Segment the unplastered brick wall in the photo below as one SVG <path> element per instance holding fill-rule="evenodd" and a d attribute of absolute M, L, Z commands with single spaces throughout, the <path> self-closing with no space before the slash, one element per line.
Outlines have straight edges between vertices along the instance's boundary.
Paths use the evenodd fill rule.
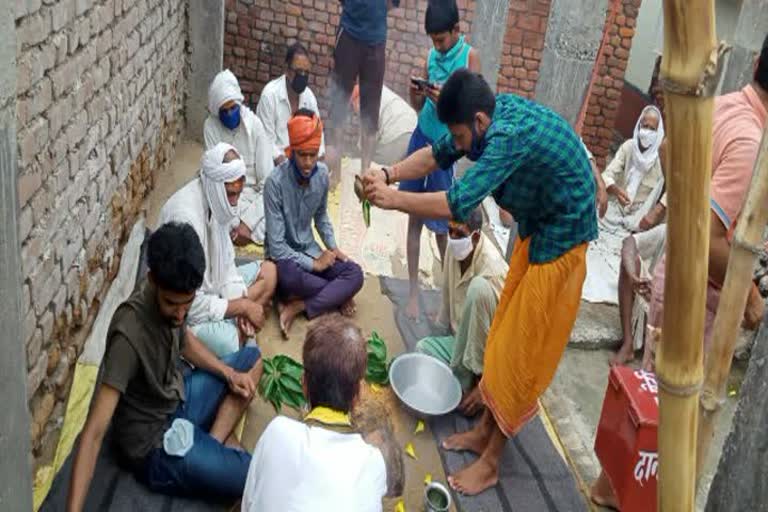
<path fill-rule="evenodd" d="M 595 156 L 600 167 L 604 168 L 606 158 L 614 141 L 614 123 L 618 112 L 621 95 L 624 85 L 624 78 L 635 31 L 641 0 L 613 0 L 609 5 L 601 50 L 597 58 L 596 73 L 592 83 L 582 130 L 582 138 Z"/>
<path fill-rule="evenodd" d="M 230 69 L 238 76 L 246 101 L 255 107 L 264 84 L 284 73 L 284 60 L 287 47 L 298 40 L 308 48 L 313 64 L 310 86 L 317 96 L 322 115 L 327 113 L 330 76 L 333 65 L 333 50 L 341 13 L 341 3 L 337 0 L 226 0 L 226 21 L 224 41 L 224 67 Z M 422 75 L 427 53 L 432 44 L 423 27 L 427 0 L 402 0 L 400 8 L 391 11 L 388 20 L 387 62 L 385 83 L 406 99 L 410 75 Z M 473 0 L 458 0 L 462 31 L 469 36 L 474 7 Z"/>
<path fill-rule="evenodd" d="M 511 92 L 533 100 L 541 61 L 550 9 L 550 0 L 510 0 L 506 31 L 503 44 L 497 85 L 499 92 Z"/>
<path fill-rule="evenodd" d="M 122 248 L 156 175 L 167 166 L 181 124 L 185 82 L 187 1 L 183 0 L 18 0 L 16 6 L 17 71 L 18 194 L 23 283 L 23 335 L 26 343 L 28 372 L 27 390 L 32 421 L 33 454 L 39 463 L 49 458 L 57 440 L 74 366 L 100 302 L 118 268 Z"/>

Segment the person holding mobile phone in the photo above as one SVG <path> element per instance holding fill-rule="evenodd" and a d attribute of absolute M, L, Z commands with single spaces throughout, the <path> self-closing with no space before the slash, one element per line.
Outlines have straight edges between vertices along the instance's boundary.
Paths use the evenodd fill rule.
<path fill-rule="evenodd" d="M 411 77 L 410 100 L 412 105 L 419 113 L 417 125 L 411 137 L 408 150 L 409 155 L 422 148 L 430 145 L 448 133 L 448 127 L 438 120 L 436 108 L 441 86 L 456 69 L 467 68 L 476 72 L 480 71 L 479 53 L 466 42 L 459 25 L 459 13 L 456 1 L 430 2 L 426 12 L 424 26 L 434 46 L 429 50 L 423 77 Z M 448 222 L 444 220 L 426 219 L 409 215 L 407 246 L 407 260 L 410 290 L 406 312 L 409 318 L 418 320 L 420 316 L 418 273 L 421 231 L 424 225 L 434 233 L 443 259 L 447 242 Z M 454 166 L 436 170 L 425 178 L 400 182 L 399 189 L 408 192 L 437 192 L 447 190 L 453 182 Z"/>

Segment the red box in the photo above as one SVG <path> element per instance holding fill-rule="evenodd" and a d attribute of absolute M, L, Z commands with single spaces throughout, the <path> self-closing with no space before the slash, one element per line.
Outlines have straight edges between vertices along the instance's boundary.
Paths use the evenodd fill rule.
<path fill-rule="evenodd" d="M 611 368 L 595 443 L 595 451 L 615 493 L 622 512 L 654 512 L 658 509 L 656 497 L 658 457 L 657 450 L 658 406 L 657 383 L 654 373 L 620 366 Z"/>

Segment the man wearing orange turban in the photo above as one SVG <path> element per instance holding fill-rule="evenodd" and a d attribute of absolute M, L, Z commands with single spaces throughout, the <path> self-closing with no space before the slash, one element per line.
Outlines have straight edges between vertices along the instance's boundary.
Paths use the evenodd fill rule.
<path fill-rule="evenodd" d="M 362 288 L 363 276 L 360 266 L 353 262 L 337 247 L 333 227 L 327 212 L 327 201 L 329 189 L 329 172 L 327 166 L 318 160 L 322 137 L 322 122 L 312 110 L 299 109 L 288 122 L 290 146 L 286 152 L 288 159 L 276 167 L 267 179 L 265 185 L 266 255 L 277 264 L 278 271 L 278 291 L 281 329 L 286 337 L 295 317 L 303 312 L 310 319 L 327 312 L 339 311 L 348 317 L 355 313 L 353 297 Z M 325 249 L 315 239 L 312 229 L 312 221 Z"/>

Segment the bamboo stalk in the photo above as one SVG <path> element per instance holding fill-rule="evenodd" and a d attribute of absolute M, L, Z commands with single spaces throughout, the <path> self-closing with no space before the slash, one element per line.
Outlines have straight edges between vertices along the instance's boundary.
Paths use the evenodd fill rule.
<path fill-rule="evenodd" d="M 709 225 L 709 188 L 711 164 L 713 98 L 708 95 L 698 95 L 690 90 L 702 84 L 702 78 L 711 64 L 711 56 L 716 47 L 714 0 L 664 0 L 664 49 L 662 64 L 669 143 L 668 153 L 669 169 L 667 176 L 669 206 L 666 271 L 664 295 L 665 310 L 662 337 L 656 360 L 657 378 L 659 382 L 658 481 L 658 510 L 662 512 L 694 511 L 698 389 L 702 378 L 702 344 L 705 318 Z"/>
<path fill-rule="evenodd" d="M 748 297 L 753 270 L 757 255 L 749 247 L 758 248 L 762 243 L 763 229 L 768 221 L 768 130 L 763 136 L 746 201 L 735 231 L 723 287 L 713 326 L 712 347 L 706 362 L 704 385 L 699 405 L 700 420 L 698 433 L 697 456 L 697 475 L 701 475 L 713 437 L 715 425 L 726 396 L 726 386 L 742 319 Z"/>

